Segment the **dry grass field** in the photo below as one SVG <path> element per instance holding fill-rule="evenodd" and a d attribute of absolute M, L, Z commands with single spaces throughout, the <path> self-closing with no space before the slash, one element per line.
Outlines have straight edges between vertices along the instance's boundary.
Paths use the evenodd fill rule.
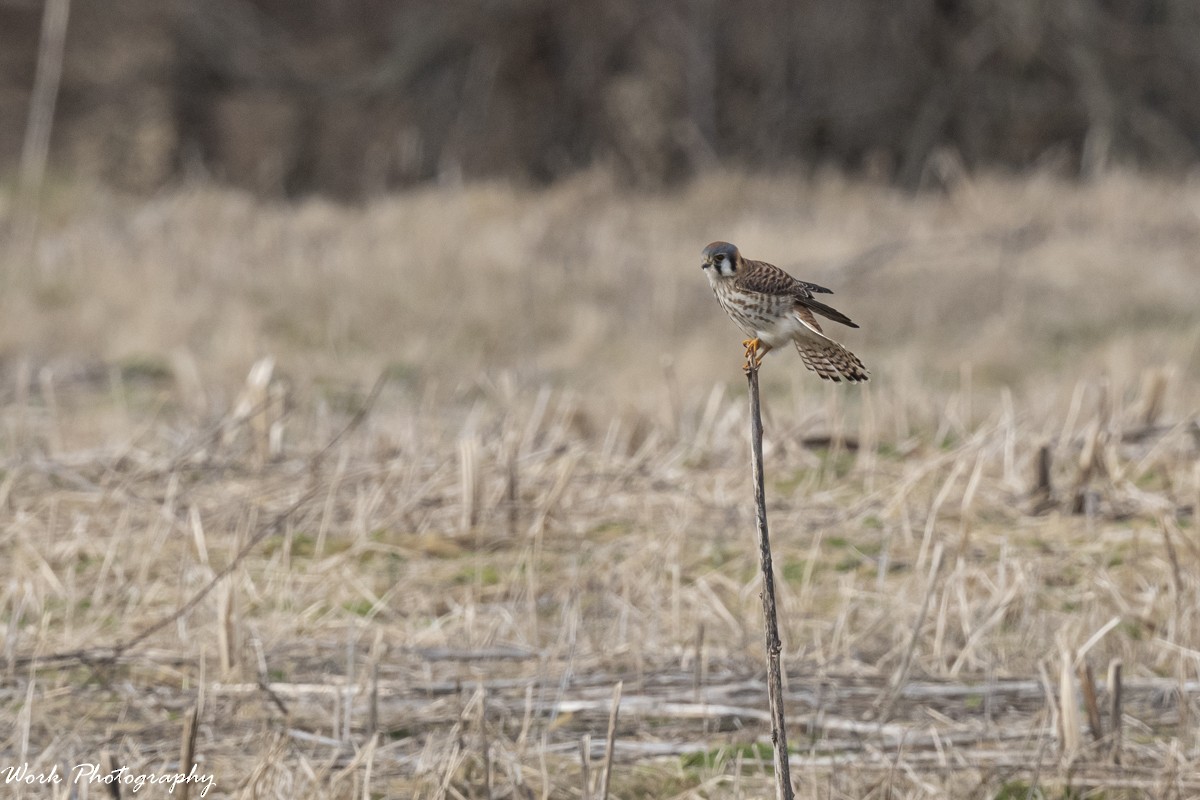
<path fill-rule="evenodd" d="M 186 748 L 214 783 L 191 786 L 191 798 L 600 798 L 607 769 L 608 798 L 760 798 L 772 793 L 741 335 L 718 308 L 698 267 L 701 248 L 718 237 L 836 291 L 835 304 L 863 326 L 838 334 L 873 371 L 865 387 L 823 385 L 789 351 L 770 355 L 763 366 L 768 501 L 781 616 L 793 776 L 800 798 L 1186 798 L 1200 794 L 1200 183 L 1117 174 L 1080 186 L 1046 175 L 968 180 L 947 193 L 912 196 L 830 175 L 757 177 L 713 173 L 677 193 L 632 195 L 596 174 L 536 192 L 496 185 L 432 188 L 351 207 L 313 201 L 283 206 L 200 185 L 139 201 L 71 187 L 51 196 L 31 251 L 4 244 L 0 319 L 0 766 L 63 774 L 63 783 L 7 782 L 5 797 L 110 797 L 108 786 L 70 781 L 73 766 L 98 763 L 132 776 L 186 774 Z M 125 783 L 120 797 L 167 797 L 165 787 Z M 606 737 L 617 682 L 622 692 L 611 749 Z"/>

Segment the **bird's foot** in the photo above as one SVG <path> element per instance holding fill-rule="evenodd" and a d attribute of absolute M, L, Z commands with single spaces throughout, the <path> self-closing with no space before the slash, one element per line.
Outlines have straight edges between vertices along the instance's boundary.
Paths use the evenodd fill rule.
<path fill-rule="evenodd" d="M 764 345 L 758 338 L 745 339 L 742 343 L 745 348 L 745 353 L 746 363 L 744 366 L 744 371 L 749 372 L 752 367 L 756 369 L 761 366 L 763 355 L 764 357 L 769 347 Z"/>

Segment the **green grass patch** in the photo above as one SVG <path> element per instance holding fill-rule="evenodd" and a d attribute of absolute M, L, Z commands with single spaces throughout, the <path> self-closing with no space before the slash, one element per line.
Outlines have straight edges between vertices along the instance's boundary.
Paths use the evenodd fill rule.
<path fill-rule="evenodd" d="M 490 564 L 464 566 L 451 579 L 455 585 L 465 585 L 478 583 L 484 586 L 495 586 L 501 582 L 501 575 L 498 569 Z"/>
<path fill-rule="evenodd" d="M 125 381 L 149 383 L 165 383 L 173 380 L 174 374 L 169 362 L 162 356 L 150 354 L 141 354 L 126 358 L 118 364 L 121 379 Z"/>
<path fill-rule="evenodd" d="M 803 579 L 808 563 L 807 559 L 788 559 L 784 561 L 781 572 L 782 578 L 788 582 L 799 582 Z"/>
<path fill-rule="evenodd" d="M 708 772 L 723 770 L 727 765 L 736 761 L 739 756 L 746 760 L 771 762 L 774 755 L 773 746 L 765 741 L 738 745 L 721 746 L 710 750 L 687 754 L 681 757 L 681 766 L 686 770 L 702 770 Z"/>

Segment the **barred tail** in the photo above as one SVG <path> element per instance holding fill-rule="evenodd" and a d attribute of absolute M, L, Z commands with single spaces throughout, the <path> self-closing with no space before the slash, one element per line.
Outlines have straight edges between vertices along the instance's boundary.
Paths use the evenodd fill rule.
<path fill-rule="evenodd" d="M 822 341 L 800 340 L 795 341 L 800 356 L 807 368 L 815 372 L 823 379 L 839 382 L 844 379 L 850 382 L 868 381 L 868 373 L 860 359 L 837 342 L 827 339 Z"/>

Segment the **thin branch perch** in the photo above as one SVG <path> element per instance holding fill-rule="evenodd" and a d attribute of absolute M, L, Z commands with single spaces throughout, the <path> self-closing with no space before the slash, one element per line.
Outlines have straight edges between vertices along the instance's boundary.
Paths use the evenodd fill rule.
<path fill-rule="evenodd" d="M 782 676 L 780 657 L 782 646 L 779 638 L 772 561 L 767 523 L 763 468 L 761 407 L 757 364 L 753 355 L 748 355 L 746 373 L 749 387 L 752 455 L 752 471 L 756 509 L 756 522 L 763 584 L 762 595 L 765 625 L 768 676 L 768 695 L 771 717 L 777 800 L 793 800 L 794 795 L 791 783 L 783 699 Z"/>

